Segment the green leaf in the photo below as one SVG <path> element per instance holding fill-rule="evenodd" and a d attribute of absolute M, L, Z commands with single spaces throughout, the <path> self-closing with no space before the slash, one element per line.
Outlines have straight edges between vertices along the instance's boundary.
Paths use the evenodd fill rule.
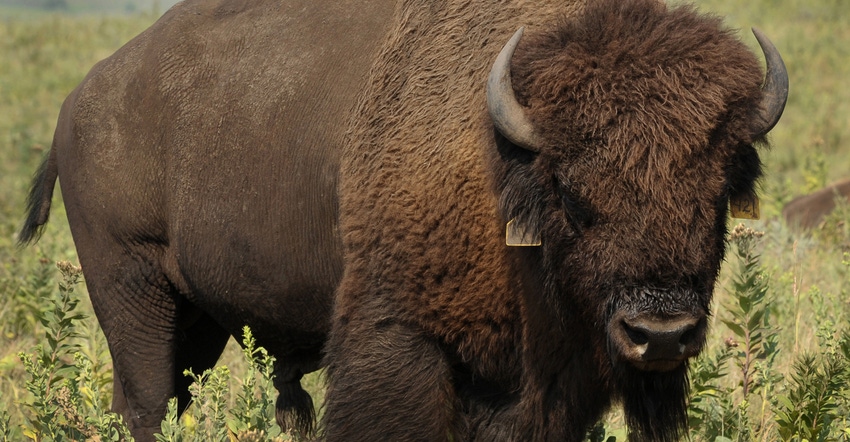
<path fill-rule="evenodd" d="M 745 336 L 745 332 L 743 328 L 738 324 L 734 322 L 727 320 L 721 320 L 735 335 L 739 337 L 743 337 Z"/>
<path fill-rule="evenodd" d="M 745 296 L 739 296 L 738 298 L 738 302 L 741 309 L 741 310 L 745 315 L 749 313 L 752 306 L 752 303 L 750 299 Z"/>
<path fill-rule="evenodd" d="M 762 324 L 762 320 L 766 311 L 759 309 L 755 310 L 747 323 L 747 329 L 754 330 Z"/>

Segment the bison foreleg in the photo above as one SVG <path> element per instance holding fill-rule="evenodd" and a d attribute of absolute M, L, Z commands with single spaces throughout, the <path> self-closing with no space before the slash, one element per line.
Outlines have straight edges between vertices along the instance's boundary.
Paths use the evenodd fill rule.
<path fill-rule="evenodd" d="M 342 325 L 336 323 L 327 350 L 329 382 L 324 419 L 324 431 L 327 441 L 368 441 L 385 440 L 408 441 L 444 441 L 457 438 L 459 424 L 454 417 L 456 405 L 449 367 L 437 343 L 409 326 L 388 320 L 363 319 Z"/>

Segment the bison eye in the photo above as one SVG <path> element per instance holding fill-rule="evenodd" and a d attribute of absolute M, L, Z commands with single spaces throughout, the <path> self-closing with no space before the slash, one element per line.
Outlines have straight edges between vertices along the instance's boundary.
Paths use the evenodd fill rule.
<path fill-rule="evenodd" d="M 575 233 L 581 235 L 584 229 L 591 227 L 595 222 L 596 216 L 590 205 L 582 200 L 567 186 L 555 179 L 555 186 L 561 202 L 566 219 Z"/>

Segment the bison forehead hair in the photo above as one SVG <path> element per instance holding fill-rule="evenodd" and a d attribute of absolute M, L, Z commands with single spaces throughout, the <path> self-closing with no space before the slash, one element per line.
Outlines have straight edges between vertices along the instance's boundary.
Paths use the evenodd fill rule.
<path fill-rule="evenodd" d="M 625 166 L 635 166 L 647 155 L 663 156 L 673 163 L 701 147 L 706 149 L 711 135 L 721 122 L 728 123 L 727 132 L 744 138 L 735 141 L 751 144 L 754 140 L 745 138 L 754 131 L 734 125 L 747 123 L 761 98 L 762 70 L 752 52 L 721 24 L 721 18 L 701 15 L 687 5 L 668 10 L 664 4 L 653 0 L 601 1 L 590 1 L 585 15 L 564 22 L 548 33 L 532 35 L 521 45 L 513 61 L 513 77 L 518 99 L 530 109 L 530 118 L 552 145 L 561 146 L 565 140 L 585 139 L 600 140 L 618 152 Z"/>
<path fill-rule="evenodd" d="M 531 33 L 521 41 L 511 63 L 514 91 L 543 142 L 538 155 L 510 154 L 510 147 L 501 146 L 502 165 L 496 165 L 503 214 L 507 219 L 520 218 L 558 242 L 558 249 L 580 255 L 595 263 L 594 274 L 631 281 L 652 276 L 651 284 L 664 286 L 667 274 L 680 278 L 674 284 L 711 287 L 723 254 L 727 199 L 736 193 L 751 193 L 762 167 L 753 143 L 763 141 L 760 132 L 753 128 L 762 98 L 763 71 L 754 54 L 713 16 L 705 16 L 686 6 L 671 8 L 653 0 L 628 0 L 620 2 L 592 0 L 583 14 L 564 21 L 547 32 Z M 587 227 L 599 226 L 594 235 L 580 235 Z"/>

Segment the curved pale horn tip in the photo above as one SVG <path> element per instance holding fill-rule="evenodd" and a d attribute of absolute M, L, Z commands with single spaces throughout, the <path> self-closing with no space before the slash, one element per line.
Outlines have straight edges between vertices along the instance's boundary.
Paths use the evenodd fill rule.
<path fill-rule="evenodd" d="M 762 87 L 764 97 L 761 107 L 760 117 L 763 121 L 762 127 L 757 131 L 757 135 L 763 135 L 767 133 L 777 124 L 783 113 L 787 100 L 789 89 L 789 81 L 786 66 L 779 52 L 775 46 L 765 34 L 757 28 L 753 27 L 752 31 L 764 54 L 766 65 L 766 73 L 764 83 Z"/>
<path fill-rule="evenodd" d="M 489 113 L 495 127 L 502 135 L 513 143 L 530 151 L 539 152 L 541 143 L 532 124 L 528 118 L 522 105 L 518 103 L 514 94 L 511 79 L 510 65 L 513 54 L 524 32 L 524 27 L 520 27 L 499 53 L 489 74 L 487 84 L 487 103 Z"/>

